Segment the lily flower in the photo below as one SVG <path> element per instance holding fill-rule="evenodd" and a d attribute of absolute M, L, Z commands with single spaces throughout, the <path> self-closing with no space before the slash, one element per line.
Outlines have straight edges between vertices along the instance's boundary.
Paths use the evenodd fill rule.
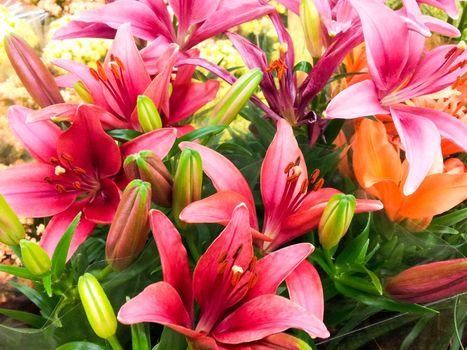
<path fill-rule="evenodd" d="M 201 257 L 192 274 L 189 266 L 187 254 L 179 234 L 169 219 L 162 212 L 151 210 L 151 226 L 161 260 L 163 272 L 163 281 L 148 286 L 145 290 L 122 306 L 118 314 L 118 320 L 124 324 L 133 324 L 143 322 L 155 322 L 171 328 L 187 337 L 188 341 L 194 349 L 234 349 L 263 344 L 272 344 L 279 345 L 281 340 L 290 343 L 290 336 L 280 333 L 289 328 L 296 328 L 304 330 L 312 337 L 326 338 L 330 335 L 325 326 L 318 317 L 306 309 L 288 299 L 275 294 L 278 287 L 282 282 L 313 250 L 312 245 L 307 243 L 293 245 L 270 254 L 258 261 L 254 255 L 248 220 L 248 209 L 243 203 L 235 208 L 231 219 L 226 227 Z M 197 322 L 194 314 L 193 300 L 199 304 L 200 314 Z"/>
<path fill-rule="evenodd" d="M 261 168 L 261 192 L 265 210 L 264 222 L 261 232 L 270 238 L 271 242 L 264 242 L 262 247 L 264 251 L 269 252 L 317 227 L 328 200 L 335 194 L 341 192 L 332 188 L 323 188 L 324 179 L 319 179 L 319 170 L 315 170 L 309 179 L 304 158 L 295 138 L 291 126 L 284 120 L 279 120 L 277 124 L 277 133 L 268 149 Z M 192 142 L 183 142 L 179 145 L 182 149 L 187 147 L 198 151 L 202 158 L 203 170 L 212 181 L 214 186 L 218 192 L 211 196 L 188 205 L 180 215 L 180 219 L 189 223 L 213 223 L 226 224 L 230 219 L 234 208 L 241 202 L 245 203 L 249 210 L 250 218 L 249 222 L 253 231 L 259 230 L 253 196 L 248 184 L 242 174 L 227 158 L 208 148 Z M 357 200 L 356 213 L 383 209 L 381 202 L 371 200 Z"/>
<path fill-rule="evenodd" d="M 411 32 L 405 22 L 396 14 L 383 6 L 376 12 L 376 6 L 369 0 L 354 1 L 350 0 L 360 15 L 366 43 L 366 53 L 371 80 L 360 82 L 349 87 L 336 96 L 329 104 L 324 114 L 330 118 L 349 119 L 380 114 L 390 114 L 400 137 L 409 165 L 408 176 L 404 186 L 404 195 L 410 195 L 416 191 L 434 163 L 435 157 L 440 151 L 440 136 L 451 140 L 467 152 L 467 126 L 455 118 L 440 111 L 408 105 L 406 101 L 413 98 L 437 92 L 453 84 L 467 69 L 466 61 L 467 55 L 464 41 L 457 45 L 445 45 L 432 50 L 422 57 L 424 38 L 417 33 Z M 403 37 L 408 38 L 395 47 L 390 43 Z"/>
<path fill-rule="evenodd" d="M 457 5 L 457 1 L 455 0 L 417 0 L 417 2 L 427 4 L 440 9 L 446 12 L 451 18 L 456 19 L 458 18 L 459 12 Z M 462 0 L 460 1 L 464 1 L 466 0 Z"/>
<path fill-rule="evenodd" d="M 403 190 L 404 184 L 407 180 L 407 161 L 401 162 L 399 150 L 389 142 L 385 127 L 382 122 L 363 119 L 357 129 L 353 143 L 353 166 L 356 178 L 359 183 L 366 191 L 382 201 L 387 215 L 390 220 L 396 222 L 407 220 L 409 225 L 413 228 L 419 230 L 428 226 L 434 216 L 442 213 L 454 207 L 467 199 L 467 174 L 463 162 L 455 158 L 448 159 L 443 165 L 441 160 L 432 168 L 430 173 L 423 181 L 416 191 L 410 195 L 404 195 Z"/>
<path fill-rule="evenodd" d="M 257 0 L 228 1 L 218 0 L 169 0 L 168 4 L 173 11 L 178 24 L 176 32 L 173 28 L 172 20 L 166 4 L 163 0 L 138 1 L 134 0 L 122 0 L 109 3 L 97 9 L 82 12 L 75 20 L 66 25 L 55 33 L 54 39 L 62 39 L 84 37 L 98 37 L 109 38 L 123 23 L 130 23 L 133 35 L 144 40 L 152 41 L 162 37 L 165 41 L 179 45 L 181 50 L 185 51 L 205 40 L 243 23 L 248 22 L 272 12 L 276 9 Z"/>
<path fill-rule="evenodd" d="M 131 34 L 131 25 L 123 24 L 118 30 L 114 41 L 103 63 L 97 62 L 97 69 L 91 68 L 81 63 L 62 59 L 52 61 L 58 66 L 71 73 L 58 78 L 60 85 L 71 87 L 79 81 L 88 92 L 94 104 L 109 112 L 112 115 L 107 117 L 104 123 L 108 128 L 130 128 L 142 131 L 137 114 L 137 99 L 140 94 L 151 98 L 161 115 L 164 127 L 181 121 L 190 116 L 208 102 L 215 98 L 219 85 L 218 81 L 212 80 L 203 83 L 199 82 L 193 82 L 192 78 L 195 68 L 190 66 L 180 67 L 174 79 L 171 79 L 178 50 L 177 45 L 169 45 L 164 54 L 154 63 L 158 68 L 156 76 L 152 79 Z M 57 104 L 35 112 L 30 116 L 29 121 L 54 118 L 63 119 L 72 118 L 77 108 L 77 104 Z M 168 93 L 172 87 L 172 94 Z"/>

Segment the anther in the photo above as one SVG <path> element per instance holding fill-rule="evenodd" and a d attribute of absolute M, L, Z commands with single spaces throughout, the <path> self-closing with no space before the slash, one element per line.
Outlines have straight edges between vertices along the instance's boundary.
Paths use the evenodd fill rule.
<path fill-rule="evenodd" d="M 75 189 L 80 190 L 81 188 L 81 183 L 78 181 L 74 181 L 73 184 L 72 184 Z"/>
<path fill-rule="evenodd" d="M 226 251 L 225 251 L 219 256 L 218 263 L 220 263 L 226 260 L 227 256 L 228 256 L 228 252 Z"/>
<path fill-rule="evenodd" d="M 258 277 L 256 273 L 252 273 L 248 281 L 248 289 L 250 289 L 255 286 L 256 282 L 257 284 Z"/>
<path fill-rule="evenodd" d="M 253 272 L 255 269 L 257 261 L 257 258 L 255 257 L 253 257 L 249 264 L 248 269 L 251 272 Z"/>
<path fill-rule="evenodd" d="M 59 165 L 56 166 L 54 171 L 55 175 L 59 176 L 66 173 L 66 169 Z"/>
<path fill-rule="evenodd" d="M 302 169 L 298 166 L 295 165 L 291 170 L 291 174 L 287 177 L 287 181 L 291 182 L 297 180 L 301 174 L 302 173 Z"/>
<path fill-rule="evenodd" d="M 314 192 L 315 190 L 315 192 L 322 188 L 324 184 L 324 179 L 322 178 L 318 180 L 315 185 L 313 189 Z"/>
<path fill-rule="evenodd" d="M 73 170 L 74 173 L 78 175 L 85 175 L 86 173 L 86 172 L 83 168 L 79 167 L 74 167 Z"/>
<path fill-rule="evenodd" d="M 125 67 L 122 61 L 117 57 L 113 56 L 112 61 L 116 62 L 118 66 L 119 66 L 122 71 L 126 70 L 125 69 Z"/>
<path fill-rule="evenodd" d="M 121 80 L 121 76 L 118 64 L 115 62 L 111 61 L 110 63 L 109 61 L 109 67 L 111 70 L 114 76 L 117 80 Z"/>
<path fill-rule="evenodd" d="M 233 265 L 231 269 L 232 273 L 231 284 L 235 287 L 238 283 L 244 272 L 243 268 L 237 265 Z"/>
<path fill-rule="evenodd" d="M 48 176 L 47 175 L 44 179 L 44 181 L 50 184 L 54 183 L 53 182 L 53 180 Z"/>
<path fill-rule="evenodd" d="M 233 256 L 234 261 L 236 258 L 237 260 L 237 258 L 240 254 L 242 250 L 243 246 L 243 244 L 241 244 L 237 249 Z"/>
<path fill-rule="evenodd" d="M 50 163 L 54 165 L 57 165 L 59 162 L 57 158 L 55 157 L 51 157 L 50 159 Z"/>
<path fill-rule="evenodd" d="M 302 192 L 300 193 L 306 194 L 308 189 L 309 183 L 308 179 L 304 179 L 302 183 L 300 191 Z"/>
<path fill-rule="evenodd" d="M 73 157 L 67 153 L 62 153 L 61 156 L 63 159 L 69 162 L 72 162 L 73 161 Z"/>
<path fill-rule="evenodd" d="M 310 180 L 311 183 L 314 184 L 318 178 L 320 174 L 320 170 L 319 169 L 315 169 L 312 174 Z"/>
<path fill-rule="evenodd" d="M 295 163 L 291 162 L 286 166 L 285 170 L 284 168 L 284 173 L 288 174 L 287 173 L 295 166 Z"/>
<path fill-rule="evenodd" d="M 229 261 L 225 260 L 223 261 L 218 264 L 217 271 L 218 274 L 223 274 L 225 271 L 227 267 L 228 263 L 228 262 Z"/>
<path fill-rule="evenodd" d="M 92 68 L 89 68 L 89 71 L 90 73 L 96 81 L 100 81 L 99 75 L 98 74 L 96 70 Z"/>
<path fill-rule="evenodd" d="M 96 61 L 97 68 L 97 72 L 100 79 L 105 82 L 108 80 L 107 76 L 104 69 L 102 65 L 99 61 Z"/>
<path fill-rule="evenodd" d="M 65 187 L 64 186 L 60 184 L 56 184 L 55 187 L 58 193 L 65 193 L 66 191 Z"/>

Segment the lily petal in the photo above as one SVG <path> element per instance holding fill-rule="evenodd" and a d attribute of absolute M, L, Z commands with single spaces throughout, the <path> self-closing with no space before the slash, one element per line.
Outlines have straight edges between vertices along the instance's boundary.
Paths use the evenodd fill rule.
<path fill-rule="evenodd" d="M 115 35 L 116 30 L 103 23 L 91 23 L 79 21 L 74 20 L 59 29 L 54 33 L 52 39 L 57 40 L 75 38 L 94 38 L 113 39 Z"/>
<path fill-rule="evenodd" d="M 418 0 L 419 2 L 428 4 L 443 10 L 444 11 L 453 19 L 457 19 L 459 14 L 459 11 L 457 7 L 456 0 Z"/>
<path fill-rule="evenodd" d="M 150 215 L 150 224 L 160 257 L 164 280 L 166 282 L 173 286 L 180 296 L 191 318 L 193 317 L 193 301 L 192 278 L 186 250 L 183 244 L 179 233 L 170 221 L 162 212 L 155 210 L 151 210 Z"/>
<path fill-rule="evenodd" d="M 111 224 L 121 198 L 121 192 L 117 185 L 111 179 L 100 179 L 100 189 L 91 199 L 90 203 L 86 205 L 83 211 L 87 219 L 95 223 L 102 224 Z"/>
<path fill-rule="evenodd" d="M 297 304 L 283 297 L 269 294 L 259 296 L 247 302 L 238 308 L 217 325 L 213 332 L 214 338 L 221 342 L 229 344 L 238 344 L 246 342 L 258 340 L 270 335 L 278 333 L 290 328 L 295 328 L 304 330 L 313 338 L 319 337 L 324 338 L 328 337 L 329 333 L 322 321 Z"/>
<path fill-rule="evenodd" d="M 137 153 L 144 150 L 149 150 L 153 152 L 162 160 L 168 153 L 172 147 L 176 139 L 177 135 L 177 130 L 174 128 L 164 128 L 162 129 L 156 130 L 142 135 L 130 141 L 123 144 L 120 148 L 122 155 L 123 159 L 132 154 Z"/>

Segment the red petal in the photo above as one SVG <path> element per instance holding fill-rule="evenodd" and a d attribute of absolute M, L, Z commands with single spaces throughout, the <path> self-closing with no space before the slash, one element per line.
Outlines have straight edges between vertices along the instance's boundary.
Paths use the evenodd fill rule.
<path fill-rule="evenodd" d="M 112 222 L 121 197 L 121 191 L 113 181 L 108 179 L 102 179 L 100 182 L 100 190 L 96 194 L 84 208 L 85 217 L 92 222 L 100 224 L 108 224 Z"/>

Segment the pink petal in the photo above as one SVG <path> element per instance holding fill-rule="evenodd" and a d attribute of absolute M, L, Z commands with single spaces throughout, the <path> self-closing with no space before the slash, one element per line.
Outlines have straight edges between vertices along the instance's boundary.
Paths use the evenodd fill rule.
<path fill-rule="evenodd" d="M 235 293 L 231 292 L 234 288 L 231 283 L 231 273 L 232 263 L 245 271 L 247 271 L 253 256 L 252 238 L 249 230 L 248 215 L 248 209 L 242 202 L 235 210 L 233 214 L 232 219 L 226 227 L 200 258 L 195 268 L 193 276 L 195 298 L 200 306 L 201 312 L 201 317 L 197 329 L 208 332 L 220 317 L 224 311 L 235 304 L 247 293 L 245 288 Z M 225 271 L 218 272 L 223 261 L 226 261 Z"/>
<path fill-rule="evenodd" d="M 213 332 L 214 338 L 218 341 L 229 344 L 238 344 L 261 339 L 267 336 L 281 332 L 290 328 L 295 328 L 304 330 L 313 338 L 319 337 L 324 338 L 328 337 L 329 333 L 322 321 L 302 307 L 287 299 L 276 295 L 268 294 L 270 295 L 262 295 L 250 300 L 238 308 L 217 325 Z"/>
<path fill-rule="evenodd" d="M 231 191 L 220 191 L 208 197 L 192 203 L 183 209 L 180 215 L 180 219 L 188 223 L 217 223 L 225 225 L 230 221 L 234 209 L 241 203 L 246 203 L 247 199 L 239 193 Z M 257 223 L 257 219 L 250 214 L 250 226 L 258 230 Z"/>
<path fill-rule="evenodd" d="M 461 34 L 458 28 L 440 19 L 430 16 L 423 15 L 422 17 L 425 24 L 430 30 L 431 31 L 445 36 L 454 37 L 459 37 Z"/>
<path fill-rule="evenodd" d="M 99 224 L 110 224 L 113 219 L 121 197 L 121 191 L 113 181 L 108 179 L 100 179 L 100 187 L 97 193 L 91 198 L 89 203 L 84 208 L 85 217 L 90 221 Z"/>
<path fill-rule="evenodd" d="M 114 175 L 120 170 L 121 164 L 120 150 L 114 140 L 108 135 L 104 131 L 99 120 L 100 117 L 96 110 L 86 105 L 79 105 L 75 121 L 71 127 L 60 136 L 57 145 L 57 151 L 60 157 L 64 154 L 70 155 L 72 159 L 72 164 L 86 170 L 89 176 L 93 175 L 102 178 Z"/>
<path fill-rule="evenodd" d="M 369 200 L 357 199 L 355 213 L 361 213 L 378 211 L 383 209 L 384 207 L 382 203 L 378 200 Z"/>
<path fill-rule="evenodd" d="M 83 205 L 79 203 L 73 205 L 65 211 L 54 216 L 50 221 L 41 237 L 40 244 L 43 249 L 52 257 L 56 247 L 66 230 L 76 216 L 82 209 Z M 94 230 L 95 224 L 82 217 L 73 235 L 67 257 L 69 260 L 77 249 Z"/>
<path fill-rule="evenodd" d="M 441 9 L 447 13 L 451 18 L 456 19 L 458 18 L 459 12 L 457 7 L 456 0 L 418 0 L 419 2 L 428 4 L 437 8 Z"/>
<path fill-rule="evenodd" d="M 19 216 L 30 217 L 45 217 L 54 215 L 67 209 L 75 200 L 79 193 L 74 192 L 60 193 L 56 190 L 54 185 L 48 183 L 44 179 L 53 175 L 55 167 L 54 166 L 41 163 L 28 164 L 20 165 L 8 168 L 0 173 L 0 193 L 12 208 Z"/>
<path fill-rule="evenodd" d="M 424 109 L 415 107 L 408 109 L 405 106 L 399 105 L 390 108 L 394 123 L 404 147 L 409 166 L 409 170 L 403 191 L 405 195 L 409 195 L 415 192 L 427 175 L 435 160 L 436 155 L 440 148 L 440 144 L 441 140 L 439 132 L 433 122 L 423 117 Z"/>
<path fill-rule="evenodd" d="M 175 39 L 175 36 L 172 22 L 171 17 L 168 10 L 166 1 L 164 0 L 141 0 L 141 2 L 147 5 L 162 22 L 167 30 L 169 30 L 173 39 Z"/>
<path fill-rule="evenodd" d="M 149 322 L 158 323 L 169 327 L 180 333 L 190 337 L 196 337 L 201 335 L 190 328 L 192 321 L 182 302 L 181 298 L 173 286 L 166 282 L 158 282 L 148 286 L 139 294 L 123 305 L 120 309 L 117 316 L 120 323 L 125 324 L 134 324 L 144 322 Z"/>
<path fill-rule="evenodd" d="M 130 141 L 123 144 L 120 148 L 122 155 L 122 159 L 124 159 L 128 156 L 132 154 L 137 153 L 144 150 L 149 150 L 155 153 L 159 158 L 163 159 L 168 153 L 172 147 L 176 139 L 177 135 L 176 129 L 172 128 L 164 128 L 162 129 L 156 130 L 142 135 Z"/>
<path fill-rule="evenodd" d="M 252 218 L 256 218 L 255 206 L 253 196 L 249 186 L 247 182 L 241 173 L 231 161 L 217 152 L 199 144 L 194 142 L 182 142 L 179 146 L 182 150 L 187 147 L 199 152 L 202 158 L 203 170 L 212 181 L 217 191 L 227 191 L 236 192 L 243 196 L 247 201 L 245 202 Z M 258 227 L 257 223 L 251 227 Z"/>
<path fill-rule="evenodd" d="M 96 38 L 113 39 L 115 35 L 116 30 L 102 23 L 90 23 L 79 21 L 71 21 L 71 22 L 58 29 L 54 34 L 52 38 L 55 40 L 75 38 Z"/>
<path fill-rule="evenodd" d="M 268 254 L 257 262 L 255 272 L 257 275 L 257 282 L 248 292 L 244 300 L 249 300 L 261 295 L 268 294 L 275 294 L 277 289 L 282 282 L 311 254 L 315 247 L 308 243 L 302 243 L 300 244 L 295 244 Z"/>
<path fill-rule="evenodd" d="M 24 146 L 33 157 L 45 163 L 49 163 L 52 157 L 57 158 L 57 149 L 56 144 L 58 139 L 62 132 L 59 127 L 50 121 L 43 121 L 33 124 L 27 124 L 26 121 L 27 117 L 33 110 L 19 106 L 13 106 L 8 109 L 7 115 L 10 128 L 15 134 L 17 138 L 21 140 Z"/>
<path fill-rule="evenodd" d="M 299 11 L 300 1 L 298 0 L 277 0 L 277 2 L 278 2 L 296 14 L 299 15 Z"/>
<path fill-rule="evenodd" d="M 305 260 L 287 277 L 286 281 L 290 299 L 294 302 L 303 307 L 320 320 L 323 320 L 324 314 L 324 301 L 323 290 L 319 274 L 318 273 L 311 263 Z"/>
<path fill-rule="evenodd" d="M 158 65 L 158 60 L 166 51 L 170 45 L 170 41 L 165 37 L 159 36 L 140 51 L 140 54 L 150 75 L 154 75 L 158 74 L 161 69 Z"/>
<path fill-rule="evenodd" d="M 196 24 L 210 17 L 216 10 L 221 0 L 169 0 L 169 5 L 170 5 L 179 21 L 179 25 L 180 27 L 179 31 L 186 32 L 191 25 Z"/>
<path fill-rule="evenodd" d="M 377 90 L 375 85 L 371 80 L 366 80 L 352 85 L 341 92 L 332 99 L 329 103 L 326 110 L 326 117 L 344 119 L 350 119 L 367 116 L 372 116 L 378 114 L 387 114 L 388 110 L 382 106 L 379 100 Z"/>
<path fill-rule="evenodd" d="M 155 210 L 151 210 L 150 215 L 150 224 L 160 257 L 163 274 L 165 282 L 169 283 L 177 291 L 184 303 L 185 309 L 189 311 L 190 317 L 193 317 L 193 301 L 192 278 L 186 250 L 183 244 L 179 233 L 170 221 L 162 212 Z"/>

